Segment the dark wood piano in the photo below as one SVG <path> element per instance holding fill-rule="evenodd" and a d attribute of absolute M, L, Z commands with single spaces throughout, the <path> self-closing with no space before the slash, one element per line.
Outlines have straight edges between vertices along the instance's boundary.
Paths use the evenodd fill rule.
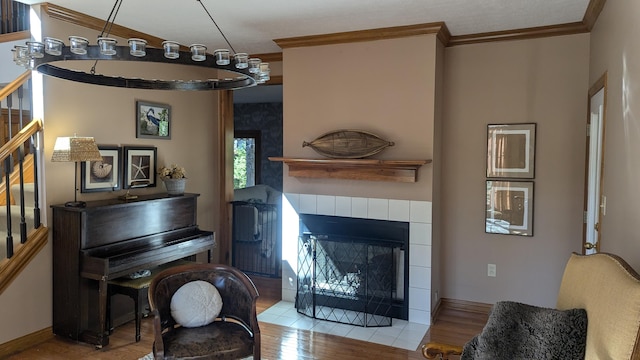
<path fill-rule="evenodd" d="M 108 334 L 105 330 L 107 301 L 107 281 L 118 277 L 205 252 L 210 263 L 215 241 L 214 232 L 200 230 L 197 225 L 197 194 L 185 194 L 181 196 L 169 196 L 165 194 L 143 195 L 134 200 L 113 199 L 87 202 L 84 208 L 66 207 L 62 204 L 53 206 L 53 330 L 55 334 L 101 347 L 109 343 Z"/>

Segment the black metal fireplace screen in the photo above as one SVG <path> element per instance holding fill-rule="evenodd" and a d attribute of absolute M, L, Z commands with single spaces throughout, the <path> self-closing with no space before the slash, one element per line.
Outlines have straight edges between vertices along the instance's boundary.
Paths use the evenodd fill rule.
<path fill-rule="evenodd" d="M 363 219 L 342 218 L 314 215 L 311 221 L 307 216 L 301 216 L 301 220 L 311 224 L 312 231 L 307 225 L 299 238 L 296 309 L 300 313 L 315 318 L 361 326 L 390 326 L 393 317 L 406 319 L 407 301 L 398 298 L 398 287 L 404 294 L 407 281 L 401 280 L 398 285 L 397 262 L 407 259 L 408 226 L 403 227 L 406 231 L 399 231 L 404 239 L 384 238 L 385 229 L 380 229 L 380 221 Z M 328 221 L 328 227 L 324 224 L 317 228 L 317 221 Z M 354 226 L 353 220 L 365 223 Z M 378 225 L 378 232 L 370 226 Z M 405 271 L 401 271 L 400 280 L 405 275 Z M 318 230 L 326 230 L 319 234 Z"/>

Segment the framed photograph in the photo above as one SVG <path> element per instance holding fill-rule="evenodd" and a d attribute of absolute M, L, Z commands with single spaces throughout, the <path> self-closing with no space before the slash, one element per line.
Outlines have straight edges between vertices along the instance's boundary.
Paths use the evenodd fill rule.
<path fill-rule="evenodd" d="M 98 145 L 98 148 L 103 158 L 102 161 L 85 161 L 81 163 L 81 192 L 84 193 L 120 190 L 122 179 L 121 171 L 122 157 L 121 147 L 113 146 Z"/>
<path fill-rule="evenodd" d="M 534 183 L 531 181 L 502 181 L 488 180 L 486 183 L 486 211 L 485 232 L 487 233 L 519 235 L 524 236 L 533 236 L 533 193 Z"/>
<path fill-rule="evenodd" d="M 156 187 L 156 163 L 157 151 L 156 147 L 146 147 L 124 146 L 124 175 L 123 188 L 127 189 L 131 188 L 152 187 Z"/>
<path fill-rule="evenodd" d="M 171 107 L 165 104 L 161 104 L 142 101 L 136 101 L 136 138 L 170 139 L 171 135 L 170 131 L 171 127 Z"/>
<path fill-rule="evenodd" d="M 536 123 L 529 123 L 527 124 L 489 124 L 487 135 L 487 177 L 492 178 L 521 178 L 534 179 Z"/>

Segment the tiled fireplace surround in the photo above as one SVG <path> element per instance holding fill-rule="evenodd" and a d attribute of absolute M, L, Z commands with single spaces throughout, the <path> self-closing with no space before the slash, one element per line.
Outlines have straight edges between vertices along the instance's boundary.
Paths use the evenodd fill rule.
<path fill-rule="evenodd" d="M 430 325 L 431 313 L 431 289 L 432 219 L 432 203 L 428 201 L 398 200 L 388 199 L 304 194 L 286 193 L 283 197 L 283 253 L 282 276 L 282 300 L 294 302 L 296 293 L 296 278 L 295 259 L 298 240 L 298 221 L 297 214 L 312 214 L 409 222 L 409 294 L 405 298 L 409 300 L 409 322 Z"/>

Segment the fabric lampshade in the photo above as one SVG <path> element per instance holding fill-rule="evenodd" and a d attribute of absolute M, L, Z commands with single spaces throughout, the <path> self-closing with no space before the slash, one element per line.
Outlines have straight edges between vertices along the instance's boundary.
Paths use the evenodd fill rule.
<path fill-rule="evenodd" d="M 94 161 L 102 160 L 102 157 L 93 137 L 80 137 L 74 136 L 72 137 L 58 137 L 55 144 L 51 160 L 53 162 L 71 162 Z"/>

